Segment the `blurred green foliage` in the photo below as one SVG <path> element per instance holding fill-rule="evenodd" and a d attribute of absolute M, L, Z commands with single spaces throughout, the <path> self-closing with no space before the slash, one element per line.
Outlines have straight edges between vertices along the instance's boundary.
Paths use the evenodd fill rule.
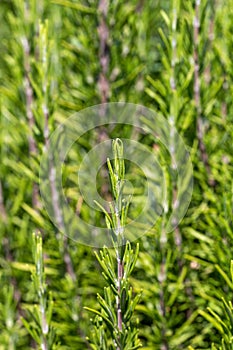
<path fill-rule="evenodd" d="M 144 291 L 134 313 L 138 319 L 139 336 L 143 349 L 233 349 L 232 311 L 233 285 L 230 269 L 232 257 L 233 235 L 233 105 L 232 101 L 233 91 L 233 0 L 147 0 L 118 1 L 96 0 L 25 0 L 0 0 L 0 14 L 1 25 L 0 34 L 0 236 L 2 243 L 0 249 L 0 350 L 5 350 L 42 348 L 36 334 L 41 334 L 39 306 L 43 299 L 35 286 L 35 250 L 33 232 L 40 232 L 43 240 L 43 262 L 44 266 L 42 282 L 49 296 L 45 301 L 51 329 L 55 331 L 57 349 L 91 349 L 87 339 L 91 332 L 90 316 L 83 306 L 98 310 L 96 294 L 103 295 L 105 282 L 101 276 L 101 269 L 91 248 L 72 241 L 63 236 L 50 220 L 41 201 L 39 191 L 39 166 L 42 153 L 48 144 L 48 137 L 56 127 L 73 113 L 90 106 L 103 102 L 125 101 L 143 105 L 164 116 L 183 138 L 192 158 L 194 177 L 194 186 L 192 200 L 186 216 L 173 232 L 166 234 L 164 230 L 168 216 L 175 204 L 176 185 L 167 168 L 171 161 L 166 152 L 147 135 L 141 135 L 128 126 L 101 129 L 88 132 L 69 153 L 63 170 L 64 192 L 68 201 L 77 214 L 87 221 L 91 218 L 88 206 L 83 203 L 77 184 L 77 172 L 81 158 L 105 137 L 135 138 L 147 146 L 162 161 L 168 184 L 167 214 L 160 218 L 153 229 L 139 240 L 140 249 L 134 272 L 130 279 L 135 294 Z M 107 179 L 100 175 L 100 193 L 108 198 L 109 194 Z M 99 225 L 104 222 L 101 213 L 94 218 Z M 176 146 L 175 140 L 171 138 L 170 151 Z M 130 174 L 130 163 L 126 172 Z M 141 184 L 135 180 L 136 187 Z"/>

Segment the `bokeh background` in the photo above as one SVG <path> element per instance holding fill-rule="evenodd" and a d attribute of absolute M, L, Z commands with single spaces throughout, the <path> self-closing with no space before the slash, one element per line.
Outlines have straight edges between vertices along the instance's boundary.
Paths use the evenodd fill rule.
<path fill-rule="evenodd" d="M 24 0 L 0 0 L 0 7 L 0 214 L 0 350 L 39 349 L 33 337 L 33 329 L 39 329 L 33 311 L 38 303 L 38 293 L 31 277 L 34 265 L 33 232 L 40 232 L 43 239 L 43 258 L 46 276 L 45 284 L 53 302 L 50 324 L 57 338 L 49 349 L 91 349 L 87 337 L 91 337 L 92 330 L 91 315 L 83 306 L 97 307 L 96 293 L 103 293 L 104 281 L 92 248 L 74 242 L 59 233 L 44 210 L 39 191 L 39 166 L 42 153 L 49 145 L 49 136 L 59 124 L 74 113 L 96 104 L 121 101 L 144 105 L 167 119 L 170 124 L 174 125 L 184 140 L 193 162 L 194 186 L 192 200 L 186 216 L 175 230 L 167 235 L 163 230 L 167 217 L 162 217 L 151 231 L 139 240 L 140 253 L 131 282 L 135 293 L 143 289 L 142 298 L 135 312 L 143 349 L 232 349 L 233 325 L 232 310 L 233 284 L 231 274 L 233 235 L 232 211 L 233 205 L 233 104 L 232 100 L 233 92 L 233 0 L 227 0 L 152 0 L 111 1 L 105 0 Z M 137 139 L 155 153 L 167 174 L 169 212 L 173 208 L 177 185 L 169 177 L 170 158 L 165 149 L 147 135 L 142 135 L 127 125 L 95 129 L 83 136 L 70 152 L 63 168 L 64 192 L 76 215 L 99 224 L 103 222 L 102 214 L 98 211 L 93 218 L 77 187 L 77 172 L 83 155 L 104 139 L 117 137 Z M 98 190 L 106 199 L 110 198 L 108 178 L 104 169 L 98 178 Z M 134 171 L 128 163 L 128 173 L 134 183 L 136 193 L 140 196 L 141 180 L 133 176 Z"/>

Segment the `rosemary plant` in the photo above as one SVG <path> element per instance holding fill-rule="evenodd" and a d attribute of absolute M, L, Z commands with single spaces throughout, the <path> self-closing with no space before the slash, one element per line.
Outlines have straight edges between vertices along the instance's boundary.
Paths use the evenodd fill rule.
<path fill-rule="evenodd" d="M 86 309 L 92 312 L 96 315 L 94 322 L 95 326 L 95 332 L 92 345 L 92 349 L 115 349 L 119 350 L 128 349 L 138 349 L 141 345 L 138 336 L 138 330 L 133 324 L 132 317 L 136 306 L 140 298 L 140 294 L 133 296 L 132 286 L 130 285 L 129 278 L 133 270 L 136 263 L 139 250 L 139 244 L 135 245 L 137 249 L 133 250 L 129 241 L 125 238 L 124 233 L 130 201 L 130 197 L 126 198 L 123 194 L 125 182 L 125 167 L 123 155 L 123 142 L 119 139 L 115 139 L 112 144 L 113 154 L 113 165 L 108 158 L 107 163 L 114 201 L 109 203 L 110 213 L 97 202 L 98 207 L 104 212 L 107 227 L 112 237 L 114 249 L 114 257 L 111 251 L 107 247 L 103 247 L 99 254 L 96 254 L 97 259 L 103 271 L 103 276 L 107 282 L 108 286 L 104 288 L 104 297 L 98 294 L 97 296 L 101 311 L 92 309 L 87 307 Z M 111 337 L 110 342 L 108 334 L 110 332 Z"/>
<path fill-rule="evenodd" d="M 34 271 L 32 273 L 32 278 L 34 285 L 34 289 L 37 296 L 38 303 L 31 308 L 27 308 L 30 316 L 30 323 L 26 319 L 22 319 L 23 323 L 27 330 L 38 346 L 38 349 L 43 350 L 51 350 L 57 349 L 56 344 L 55 335 L 55 331 L 51 324 L 52 311 L 53 307 L 53 303 L 51 293 L 48 292 L 45 277 L 42 244 L 42 240 L 41 236 L 37 234 L 33 234 L 33 252 L 35 267 Z"/>
<path fill-rule="evenodd" d="M 211 323 L 220 335 L 218 344 L 212 343 L 211 350 L 233 350 L 233 309 L 232 300 L 227 300 L 225 296 L 221 296 L 221 309 L 222 313 L 217 312 L 210 307 L 207 308 L 208 312 L 201 310 L 198 312 Z M 220 267 L 216 267 L 221 275 L 223 273 L 226 282 L 230 288 L 231 292 L 233 289 L 233 260 L 231 260 L 230 267 L 230 276 L 224 273 L 223 272 Z M 191 346 L 189 350 L 193 350 Z"/>

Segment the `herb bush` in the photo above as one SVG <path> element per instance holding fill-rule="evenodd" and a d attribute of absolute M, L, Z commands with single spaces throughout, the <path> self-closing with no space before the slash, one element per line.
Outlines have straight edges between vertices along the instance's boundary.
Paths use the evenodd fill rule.
<path fill-rule="evenodd" d="M 195 0 L 191 1 L 171 0 L 142 1 L 72 0 L 1 0 L 0 61 L 0 235 L 2 244 L 0 250 L 0 350 L 26 349 L 135 349 L 141 344 L 143 349 L 232 349 L 232 299 L 233 295 L 232 266 L 233 225 L 232 220 L 233 196 L 233 141 L 232 90 L 233 0 Z M 104 247 L 95 257 L 93 248 L 78 243 L 61 234 L 49 218 L 43 205 L 39 189 L 39 170 L 42 153 L 49 147 L 49 135 L 73 113 L 95 104 L 122 101 L 144 105 L 166 118 L 169 124 L 175 127 L 183 138 L 192 160 L 194 181 L 192 200 L 186 215 L 173 232 L 165 234 L 163 228 L 167 221 L 166 216 L 162 216 L 148 233 L 135 242 L 123 245 L 125 257 L 136 254 L 132 273 L 122 288 L 130 298 L 129 302 L 136 299 L 132 312 L 132 324 L 121 330 L 119 322 L 108 329 L 110 315 L 103 310 L 110 301 L 114 312 L 116 291 L 108 278 L 106 266 L 115 251 Z M 127 125 L 96 129 L 86 134 L 69 154 L 63 168 L 63 190 L 70 205 L 79 217 L 90 220 L 90 210 L 82 200 L 77 185 L 77 173 L 82 157 L 103 139 L 135 138 L 153 152 L 164 165 L 164 172 L 168 182 L 169 211 L 173 209 L 176 184 L 171 180 L 166 166 L 171 160 L 160 146 L 147 135 L 140 135 Z M 103 195 L 109 196 L 110 189 L 105 170 L 100 172 L 99 185 Z M 104 215 L 99 211 L 95 218 L 97 224 L 104 224 Z M 171 139 L 170 148 L 176 147 L 175 140 Z M 97 317 L 93 316 L 88 309 L 97 311 Z M 124 333 L 125 339 L 121 341 L 118 335 Z M 135 191 L 140 190 L 140 184 L 136 183 Z M 129 166 L 126 173 L 133 177 Z M 107 279 L 100 277 L 103 270 Z M 53 201 L 54 209 L 60 203 Z"/>

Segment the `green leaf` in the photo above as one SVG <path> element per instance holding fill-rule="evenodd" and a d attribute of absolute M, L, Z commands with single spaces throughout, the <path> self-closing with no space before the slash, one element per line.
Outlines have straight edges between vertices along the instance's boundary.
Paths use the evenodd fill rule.
<path fill-rule="evenodd" d="M 76 2 L 74 2 L 63 0 L 52 0 L 53 3 L 56 4 L 64 6 L 70 8 L 74 9 L 83 13 L 90 14 L 95 14 L 96 12 L 96 10 L 90 7 L 87 7 Z"/>

